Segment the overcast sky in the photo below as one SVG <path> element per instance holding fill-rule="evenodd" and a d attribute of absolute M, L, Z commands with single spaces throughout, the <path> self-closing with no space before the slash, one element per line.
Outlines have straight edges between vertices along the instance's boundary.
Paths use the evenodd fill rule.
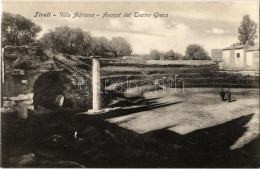
<path fill-rule="evenodd" d="M 126 38 L 132 46 L 134 53 L 142 54 L 149 53 L 151 49 L 156 49 L 163 52 L 172 49 L 177 52 L 184 54 L 188 44 L 196 43 L 204 46 L 207 51 L 211 54 L 211 49 L 218 48 L 224 48 L 238 41 L 237 38 L 238 35 L 237 30 L 244 14 L 249 14 L 251 18 L 259 25 L 259 2 L 248 1 L 250 2 L 241 1 L 225 2 L 221 1 L 217 2 L 193 2 L 189 1 L 183 2 L 86 2 L 70 2 L 66 1 L 52 2 L 12 2 L 2 2 L 2 7 L 3 11 L 20 14 L 41 26 L 43 30 L 39 35 L 39 38 L 50 29 L 63 25 L 76 28 L 77 27 L 89 32 L 94 36 L 104 36 L 110 39 L 118 36 Z M 89 18 L 63 18 L 59 16 L 61 12 L 71 12 L 69 13 L 79 12 L 99 14 L 99 17 Z M 133 17 L 134 12 L 154 14 L 156 12 L 168 14 L 167 18 L 137 18 Z M 46 18 L 40 17 L 33 17 L 37 11 L 43 13 L 50 12 L 58 15 L 55 17 Z M 122 13 L 120 18 L 101 18 L 104 12 L 113 13 Z M 125 12 L 132 13 L 132 17 L 128 18 L 121 17 Z"/>

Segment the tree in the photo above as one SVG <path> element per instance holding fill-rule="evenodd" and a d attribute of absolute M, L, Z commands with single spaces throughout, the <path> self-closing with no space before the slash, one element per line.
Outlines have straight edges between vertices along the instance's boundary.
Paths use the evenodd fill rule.
<path fill-rule="evenodd" d="M 167 52 L 164 54 L 164 60 L 177 60 L 183 57 L 182 56 L 182 55 L 173 51 L 174 50 L 171 50 Z"/>
<path fill-rule="evenodd" d="M 153 60 L 161 60 L 162 56 L 163 58 L 163 53 L 162 53 L 157 50 L 151 50 L 150 54 L 150 58 Z"/>
<path fill-rule="evenodd" d="M 186 56 L 185 54 L 186 59 L 191 60 L 210 60 L 210 56 L 209 58 L 208 54 L 201 45 L 194 44 L 190 44 L 189 46 L 188 44 L 186 51 Z"/>
<path fill-rule="evenodd" d="M 257 25 L 254 21 L 250 19 L 249 15 L 244 15 L 241 23 L 239 29 L 238 27 L 238 31 L 239 35 L 238 38 L 241 44 L 244 45 L 247 43 L 250 45 L 254 45 L 255 43 L 254 44 L 254 39 L 258 38 L 257 37 Z"/>
<path fill-rule="evenodd" d="M 120 37 L 116 38 L 112 38 L 111 42 L 107 38 L 103 37 L 93 37 L 87 32 L 79 28 L 71 28 L 67 26 L 60 26 L 62 27 L 57 27 L 53 30 L 51 30 L 47 33 L 43 35 L 43 36 L 40 40 L 42 44 L 51 47 L 57 51 L 57 52 L 69 54 L 75 54 L 80 55 L 89 56 L 93 54 L 98 55 L 109 55 L 106 53 L 113 52 L 116 56 L 131 55 L 132 51 L 131 46 L 126 40 Z"/>
<path fill-rule="evenodd" d="M 100 38 L 92 38 L 91 47 L 91 51 L 92 49 L 93 53 L 97 54 L 102 55 L 105 53 L 103 52 L 108 52 L 110 51 L 109 40 L 107 38 L 103 37 L 98 37 Z"/>
<path fill-rule="evenodd" d="M 88 55 L 92 52 L 91 49 L 92 38 L 88 32 L 86 32 L 79 28 L 74 29 L 67 26 L 62 26 L 60 27 L 56 27 L 53 32 L 53 30 L 51 30 L 47 33 L 41 38 L 41 42 L 45 45 L 49 46 L 53 48 L 57 51 L 61 53 L 74 54 L 84 55 Z"/>
<path fill-rule="evenodd" d="M 85 56 L 89 56 L 91 42 L 92 40 L 92 38 L 89 32 L 85 32 L 85 30 L 83 33 L 82 46 L 80 54 Z"/>
<path fill-rule="evenodd" d="M 234 43 L 230 46 L 232 47 L 240 45 L 243 45 L 239 42 L 235 42 L 237 43 Z"/>
<path fill-rule="evenodd" d="M 131 55 L 132 51 L 131 45 L 123 38 L 121 37 L 113 37 L 109 43 L 110 51 L 113 52 L 116 57 L 119 56 L 124 56 Z"/>
<path fill-rule="evenodd" d="M 14 45 L 12 46 L 19 45 L 26 45 L 36 40 L 35 39 L 35 38 L 40 31 L 42 30 L 40 26 L 37 25 L 30 20 L 18 14 L 12 14 L 7 12 L 3 12 L 2 19 L 2 26 L 1 31 L 2 29 L 2 34 L 1 36 L 3 45 L 1 46 L 10 45 Z"/>

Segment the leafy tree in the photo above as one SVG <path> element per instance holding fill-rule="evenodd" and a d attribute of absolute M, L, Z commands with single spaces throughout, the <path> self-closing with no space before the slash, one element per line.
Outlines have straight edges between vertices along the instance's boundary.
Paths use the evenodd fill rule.
<path fill-rule="evenodd" d="M 108 52 L 110 51 L 109 40 L 107 38 L 103 37 L 98 37 L 100 38 L 92 38 L 91 47 L 91 51 L 92 49 L 93 53 L 102 55 L 105 53 L 103 52 Z"/>
<path fill-rule="evenodd" d="M 81 55 L 88 56 L 90 51 L 90 47 L 92 39 L 92 38 L 89 32 L 85 32 L 84 30 L 83 35 L 82 44 L 81 48 L 82 47 L 80 52 L 79 52 Z"/>
<path fill-rule="evenodd" d="M 59 27 L 56 27 L 53 32 L 53 30 L 51 30 L 47 33 L 41 38 L 41 42 L 45 45 L 49 46 L 53 48 L 57 51 L 61 53 L 73 54 L 88 55 L 91 51 L 92 53 L 91 48 L 92 38 L 88 32 L 86 32 L 79 28 L 74 29 L 67 26 L 63 26 Z"/>
<path fill-rule="evenodd" d="M 35 39 L 35 38 L 40 31 L 42 30 L 40 26 L 37 25 L 30 20 L 18 14 L 12 14 L 7 12 L 3 12 L 2 19 L 2 23 L 1 27 L 2 35 L 1 34 L 2 42 L 2 46 L 9 45 L 14 45 L 12 46 L 19 45 L 26 45 L 36 40 Z"/>
<path fill-rule="evenodd" d="M 163 53 L 162 53 L 157 50 L 151 50 L 150 55 L 150 59 L 155 60 L 161 60 L 163 56 Z"/>
<path fill-rule="evenodd" d="M 244 45 L 248 42 L 249 45 L 254 45 L 255 43 L 254 44 L 254 39 L 258 38 L 257 37 L 257 25 L 254 21 L 250 19 L 249 15 L 244 15 L 241 23 L 239 29 L 238 27 L 238 31 L 239 35 L 238 38 L 241 44 Z"/>
<path fill-rule="evenodd" d="M 91 37 L 91 35 L 87 32 L 86 32 L 79 28 L 71 28 L 67 26 L 63 26 L 61 27 L 57 27 L 53 30 L 51 30 L 47 33 L 41 38 L 41 43 L 42 43 L 55 49 L 57 52 L 69 54 L 77 54 L 82 55 L 89 56 L 93 54 L 100 55 L 104 55 L 104 53 L 112 52 L 117 56 L 130 55 L 132 51 L 131 46 L 125 39 L 121 38 L 113 38 L 110 42 L 107 38 L 103 37 L 95 38 L 97 37 Z"/>
<path fill-rule="evenodd" d="M 231 45 L 232 47 L 240 45 L 243 45 L 239 42 L 235 42 L 237 43 L 234 43 Z"/>
<path fill-rule="evenodd" d="M 43 36 L 40 40 L 42 44 L 49 46 L 55 49 L 57 52 L 69 54 L 75 54 L 89 56 L 93 54 L 100 55 L 109 55 L 104 53 L 106 53 L 113 52 L 115 56 L 131 55 L 132 51 L 131 49 L 131 45 L 124 39 L 120 37 L 116 38 L 112 38 L 111 42 L 107 38 L 103 37 L 91 37 L 90 33 L 86 32 L 79 28 L 71 28 L 67 26 L 60 26 L 62 27 L 57 27 L 53 30 L 51 30 Z"/>
<path fill-rule="evenodd" d="M 164 54 L 164 60 L 177 60 L 183 57 L 182 56 L 182 55 L 173 51 L 174 50 L 171 50 L 167 52 Z"/>
<path fill-rule="evenodd" d="M 100 37 L 98 40 L 101 47 L 103 51 L 109 51 L 110 50 L 109 41 L 106 37 Z"/>
<path fill-rule="evenodd" d="M 113 52 L 116 57 L 119 56 L 124 56 L 131 55 L 132 51 L 131 45 L 123 38 L 121 37 L 113 37 L 109 43 L 110 51 Z"/>
<path fill-rule="evenodd" d="M 150 59 L 150 55 L 148 54 L 144 54 L 138 55 L 138 54 L 136 55 L 145 60 L 149 60 Z"/>
<path fill-rule="evenodd" d="M 188 44 L 186 51 L 186 56 L 185 54 L 186 59 L 191 60 L 210 60 L 210 56 L 209 58 L 208 54 L 201 45 L 194 44 L 190 44 L 189 46 Z"/>

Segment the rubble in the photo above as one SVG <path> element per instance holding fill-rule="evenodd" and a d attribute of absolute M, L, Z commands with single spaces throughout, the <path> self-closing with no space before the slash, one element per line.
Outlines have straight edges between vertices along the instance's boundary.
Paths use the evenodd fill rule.
<path fill-rule="evenodd" d="M 3 107 L 5 108 L 10 107 L 15 105 L 15 102 L 13 101 L 3 101 Z"/>
<path fill-rule="evenodd" d="M 28 110 L 34 110 L 33 99 L 33 93 L 30 93 L 26 94 L 21 94 L 16 97 L 4 97 L 3 100 L 3 105 L 1 109 L 1 113 L 12 113 L 17 111 L 18 113 L 18 117 L 25 119 L 28 118 Z"/>
<path fill-rule="evenodd" d="M 19 167 L 17 168 L 24 167 L 30 167 L 30 165 L 31 165 L 36 161 L 36 157 L 35 154 L 27 154 L 25 155 L 19 156 L 17 157 L 9 158 L 9 161 L 10 167 Z"/>
<path fill-rule="evenodd" d="M 21 69 L 14 69 L 11 71 L 11 75 L 25 75 L 25 70 Z"/>
<path fill-rule="evenodd" d="M 8 97 L 8 100 L 16 101 L 29 100 L 33 99 L 33 95 L 35 95 L 33 93 L 29 93 L 27 94 L 21 94 L 16 97 Z"/>
<path fill-rule="evenodd" d="M 70 161 L 66 161 L 60 160 L 62 161 L 57 161 L 53 162 L 49 161 L 43 161 L 42 164 L 44 166 L 50 168 L 48 167 L 52 167 L 54 166 L 58 168 L 85 168 L 87 167 L 76 162 Z"/>
<path fill-rule="evenodd" d="M 8 108 L 1 107 L 1 113 L 11 113 L 16 111 L 16 108 L 14 107 L 6 107 Z"/>

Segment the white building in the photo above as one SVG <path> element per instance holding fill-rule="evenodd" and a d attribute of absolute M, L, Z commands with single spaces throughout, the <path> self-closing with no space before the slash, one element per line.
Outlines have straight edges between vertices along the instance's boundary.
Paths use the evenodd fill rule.
<path fill-rule="evenodd" d="M 250 68 L 252 68 L 258 70 L 259 70 L 259 46 L 252 46 L 248 48 L 247 47 L 246 58 L 246 66 Z"/>
<path fill-rule="evenodd" d="M 225 48 L 222 50 L 223 54 L 223 67 L 226 69 L 245 70 L 259 70 L 259 45 L 255 46 L 237 45 L 239 46 L 234 46 L 226 48 Z"/>

